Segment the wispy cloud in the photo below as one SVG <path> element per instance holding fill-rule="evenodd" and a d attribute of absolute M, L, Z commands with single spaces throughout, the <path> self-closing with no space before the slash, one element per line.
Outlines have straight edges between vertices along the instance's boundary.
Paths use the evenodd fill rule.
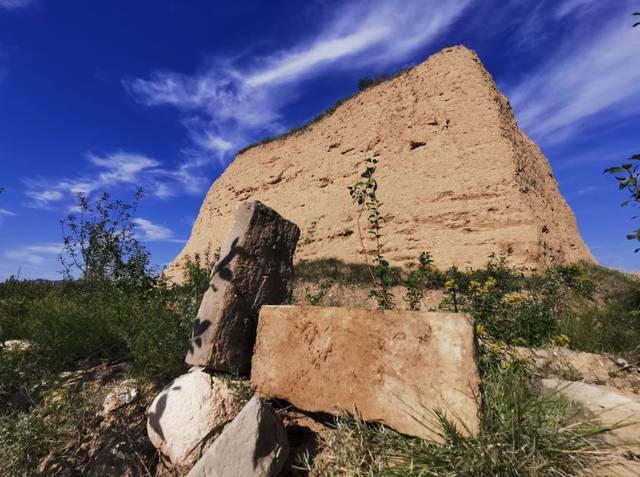
<path fill-rule="evenodd" d="M 167 71 L 155 72 L 147 78 L 124 80 L 124 86 L 138 101 L 149 106 L 173 106 L 180 112 L 200 159 L 194 162 L 193 157 L 188 160 L 192 167 L 215 157 L 224 163 L 231 152 L 259 137 L 281 131 L 285 126 L 281 113 L 283 107 L 298 96 L 304 87 L 303 80 L 321 75 L 328 69 L 357 70 L 375 64 L 377 69 L 404 61 L 419 48 L 427 45 L 446 30 L 472 1 L 443 2 L 432 0 L 377 0 L 342 3 L 340 7 L 329 12 L 319 22 L 323 27 L 313 35 L 303 39 L 295 45 L 246 62 L 236 59 L 216 58 L 206 67 L 194 74 Z"/>
<path fill-rule="evenodd" d="M 123 186 L 133 187 L 142 186 L 145 192 L 162 199 L 170 197 L 176 194 L 178 190 L 186 189 L 187 191 L 196 192 L 195 184 L 199 186 L 201 182 L 201 177 L 196 177 L 188 164 L 183 164 L 175 169 L 163 168 L 161 162 L 143 155 L 119 151 L 114 153 L 105 155 L 87 154 L 88 170 L 75 177 L 59 179 L 54 181 L 39 179 L 29 179 L 25 180 L 27 187 L 26 195 L 30 200 L 26 205 L 42 208 L 48 208 L 57 203 L 66 202 L 78 193 L 87 194 L 105 191 L 112 192 L 116 188 Z"/>
<path fill-rule="evenodd" d="M 183 243 L 185 240 L 176 239 L 171 229 L 161 225 L 156 224 L 147 219 L 141 218 L 135 218 L 134 222 L 138 229 L 142 232 L 140 238 L 141 240 L 148 241 L 166 241 L 178 243 Z"/>
<path fill-rule="evenodd" d="M 555 17 L 562 19 L 569 16 L 580 16 L 587 12 L 598 3 L 597 0 L 566 0 L 558 3 L 554 12 Z"/>
<path fill-rule="evenodd" d="M 13 212 L 9 210 L 2 208 L 0 208 L 0 224 L 2 224 L 5 218 L 10 217 L 16 216 L 17 215 Z"/>
<path fill-rule="evenodd" d="M 62 250 L 62 245 L 58 243 L 44 243 L 46 244 L 30 245 L 9 250 L 5 253 L 5 257 L 17 263 L 17 265 L 41 265 L 50 261 L 60 254 Z"/>
<path fill-rule="evenodd" d="M 10 10 L 14 10 L 26 7 L 35 2 L 32 0 L 0 0 L 0 9 Z"/>
<path fill-rule="evenodd" d="M 518 84 L 509 86 L 508 91 L 519 121 L 526 131 L 536 139 L 547 144 L 559 141 L 588 126 L 599 127 L 605 122 L 610 123 L 640 111 L 640 32 L 631 28 L 628 10 L 620 7 L 624 2 L 614 8 L 607 2 L 599 2 L 599 10 L 592 10 L 592 14 L 574 28 L 574 33 L 567 38 L 543 65 Z M 563 3 L 565 15 L 587 2 L 570 1 Z"/>

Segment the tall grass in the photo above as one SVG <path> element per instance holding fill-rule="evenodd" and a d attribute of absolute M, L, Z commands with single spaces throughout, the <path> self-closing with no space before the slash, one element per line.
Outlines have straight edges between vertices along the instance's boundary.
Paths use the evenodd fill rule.
<path fill-rule="evenodd" d="M 403 436 L 382 426 L 365 424 L 354 420 L 342 419 L 338 421 L 315 466 L 307 461 L 306 466 L 313 475 L 342 475 L 365 476 L 376 475 L 433 477 L 437 476 L 458 477 L 468 476 L 487 477 L 524 477 L 585 475 L 593 462 L 593 458 L 606 448 L 599 437 L 606 431 L 589 423 L 575 420 L 570 404 L 556 396 L 541 396 L 531 385 L 531 372 L 524 363 L 514 359 L 508 359 L 492 366 L 484 374 L 484 399 L 480 417 L 480 433 L 475 437 L 469 437 L 440 414 L 433 412 L 442 443 Z"/>

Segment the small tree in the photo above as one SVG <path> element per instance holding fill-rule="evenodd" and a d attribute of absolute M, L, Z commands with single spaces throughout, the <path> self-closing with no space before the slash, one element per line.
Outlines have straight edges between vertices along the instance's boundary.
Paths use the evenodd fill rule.
<path fill-rule="evenodd" d="M 110 282 L 128 285 L 147 286 L 153 279 L 148 252 L 136 238 L 134 217 L 139 203 L 143 196 L 142 189 L 137 189 L 133 203 L 129 204 L 119 200 L 112 201 L 110 194 L 104 193 L 93 204 L 85 194 L 78 193 L 78 212 L 69 215 L 61 221 L 63 233 L 63 249 L 59 257 L 65 278 L 71 279 L 79 274 L 80 278 L 88 282 Z"/>
<path fill-rule="evenodd" d="M 619 166 L 612 167 L 605 169 L 605 173 L 614 174 L 619 186 L 619 190 L 625 190 L 631 195 L 628 199 L 622 202 L 622 206 L 626 206 L 630 204 L 637 206 L 640 202 L 640 154 L 635 154 L 629 158 L 627 162 Z M 640 229 L 636 229 L 632 233 L 627 235 L 627 239 L 640 241 Z M 638 247 L 635 252 L 640 251 Z"/>
<path fill-rule="evenodd" d="M 375 176 L 378 160 L 369 157 L 366 161 L 366 169 L 361 175 L 361 179 L 348 188 L 352 199 L 359 208 L 358 223 L 358 229 L 365 257 L 367 257 L 367 252 L 362 239 L 359 222 L 363 213 L 367 211 L 368 227 L 369 235 L 374 239 L 375 247 L 374 266 L 372 271 L 373 287 L 370 295 L 375 299 L 381 309 L 394 309 L 393 295 L 390 290 L 395 278 L 389 263 L 383 255 L 382 231 L 385 220 L 381 212 L 382 203 L 377 198 L 378 185 Z"/>

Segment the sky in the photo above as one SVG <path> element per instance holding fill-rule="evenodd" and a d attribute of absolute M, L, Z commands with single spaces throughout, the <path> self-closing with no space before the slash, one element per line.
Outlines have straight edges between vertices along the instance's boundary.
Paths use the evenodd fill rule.
<path fill-rule="evenodd" d="M 57 258 L 63 239 L 59 220 L 73 211 L 77 192 L 93 198 L 105 191 L 129 201 L 139 185 L 147 192 L 136 217 L 136 232 L 160 268 L 172 260 L 184 245 L 207 190 L 242 147 L 308 121 L 338 100 L 356 93 L 358 80 L 414 65 L 446 46 L 461 44 L 475 50 L 513 106 L 519 124 L 547 155 L 563 194 L 574 211 L 583 238 L 601 265 L 639 272 L 640 256 L 625 235 L 638 227 L 633 208 L 619 206 L 625 197 L 604 170 L 640 151 L 640 28 L 633 29 L 633 11 L 640 11 L 639 0 L 310 0 L 221 2 L 212 0 L 0 0 L 0 188 L 0 280 L 17 274 L 22 278 L 60 278 Z"/>

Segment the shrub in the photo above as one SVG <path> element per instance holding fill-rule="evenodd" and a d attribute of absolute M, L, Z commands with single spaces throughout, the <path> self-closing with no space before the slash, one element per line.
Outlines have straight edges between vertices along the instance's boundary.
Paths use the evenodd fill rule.
<path fill-rule="evenodd" d="M 153 279 L 148 251 L 138 241 L 135 234 L 135 214 L 138 205 L 143 196 L 142 189 L 138 189 L 131 204 L 118 200 L 112 201 L 109 194 L 105 193 L 93 203 L 82 192 L 77 195 L 79 212 L 70 214 L 61 221 L 63 232 L 63 250 L 59 257 L 65 278 L 72 279 L 78 272 L 81 279 L 91 282 L 110 282 L 128 286 L 147 287 L 152 285 Z"/>
<path fill-rule="evenodd" d="M 64 281 L 51 286 L 40 286 L 41 295 L 33 294 L 34 284 L 27 282 L 0 284 L 0 297 L 6 292 L 5 287 L 11 287 L 12 299 L 0 299 L 0 322 L 8 337 L 28 340 L 37 351 L 35 355 L 39 365 L 52 372 L 66 369 L 81 359 L 89 364 L 105 360 L 129 360 L 141 372 L 156 380 L 167 379 L 184 369 L 183 358 L 186 353 L 192 324 L 208 281 L 213 264 L 212 259 L 207 255 L 187 261 L 185 283 L 173 286 L 161 280 L 153 288 L 123 287 L 121 282 Z"/>
<path fill-rule="evenodd" d="M 557 338 L 559 334 L 557 316 L 561 303 L 562 289 L 556 275 L 550 274 L 538 280 L 530 280 L 525 276 L 524 271 L 508 265 L 505 257 L 491 257 L 485 269 L 462 272 L 454 267 L 445 273 L 445 290 L 448 296 L 441 304 L 441 308 L 468 312 L 475 318 L 478 330 L 481 337 L 511 345 L 541 346 Z"/>

